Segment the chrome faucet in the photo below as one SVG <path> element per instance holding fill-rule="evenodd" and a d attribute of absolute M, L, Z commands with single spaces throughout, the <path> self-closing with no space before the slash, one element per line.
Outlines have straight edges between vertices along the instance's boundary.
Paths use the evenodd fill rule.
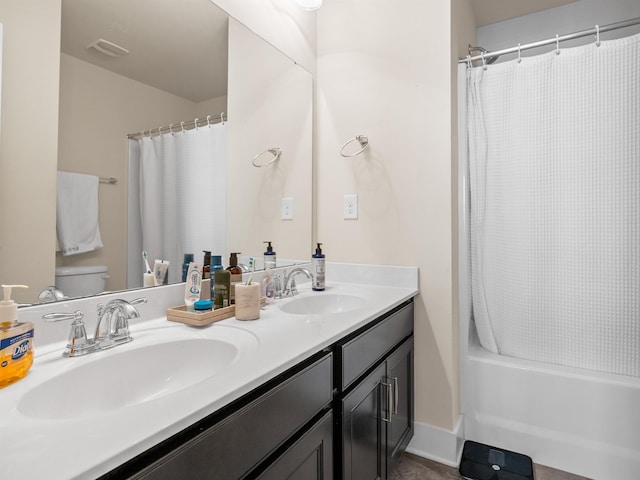
<path fill-rule="evenodd" d="M 296 267 L 287 273 L 284 278 L 283 285 L 283 296 L 293 296 L 297 294 L 297 289 L 295 281 L 295 276 L 300 273 L 305 274 L 309 279 L 313 280 L 312 274 L 309 270 L 300 267 Z"/>
<path fill-rule="evenodd" d="M 45 314 L 42 318 L 47 322 L 55 322 L 65 320 L 73 320 L 67 344 L 62 356 L 73 357 L 80 356 L 113 347 L 120 344 L 132 341 L 129 330 L 129 320 L 133 318 L 139 318 L 140 314 L 134 305 L 147 302 L 147 298 L 138 298 L 130 302 L 120 299 L 113 299 L 105 305 L 98 304 L 98 321 L 93 339 L 88 339 L 84 322 L 84 314 L 79 310 L 73 313 L 57 313 Z"/>
<path fill-rule="evenodd" d="M 55 302 L 60 301 L 66 298 L 61 290 L 54 286 L 49 286 L 41 291 L 38 298 L 44 302 Z"/>

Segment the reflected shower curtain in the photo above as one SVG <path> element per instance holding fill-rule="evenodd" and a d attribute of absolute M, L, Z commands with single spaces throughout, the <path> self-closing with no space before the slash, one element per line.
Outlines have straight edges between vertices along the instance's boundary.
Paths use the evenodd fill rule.
<path fill-rule="evenodd" d="M 495 65 L 467 69 L 467 127 L 470 209 L 471 280 L 473 315 L 481 343 L 486 349 L 508 356 L 640 377 L 640 35 L 574 48 Z"/>
<path fill-rule="evenodd" d="M 202 262 L 203 250 L 209 250 L 218 255 L 226 255 L 227 143 L 226 124 L 216 124 L 184 131 L 139 139 L 140 155 L 140 209 L 142 228 L 142 246 L 148 253 L 151 262 L 155 259 L 170 260 L 169 283 L 181 282 L 181 271 L 184 253 L 194 253 L 196 262 Z"/>

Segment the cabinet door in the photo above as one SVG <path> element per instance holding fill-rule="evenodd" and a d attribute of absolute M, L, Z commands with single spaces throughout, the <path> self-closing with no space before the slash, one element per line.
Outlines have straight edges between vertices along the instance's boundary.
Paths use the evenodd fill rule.
<path fill-rule="evenodd" d="M 387 425 L 387 440 L 386 444 L 387 472 L 392 472 L 400 456 L 404 451 L 414 433 L 414 394 L 413 389 L 414 381 L 413 336 L 402 344 L 386 361 L 386 371 L 387 377 L 386 381 L 392 385 L 393 399 L 391 411 L 391 421 Z"/>
<path fill-rule="evenodd" d="M 262 480 L 331 480 L 333 473 L 333 418 L 332 413 L 329 412 L 283 454 L 264 472 L 257 479 Z"/>
<path fill-rule="evenodd" d="M 132 477 L 138 480 L 171 480 L 191 478 L 196 479 L 237 480 L 246 476 L 302 427 L 330 404 L 332 400 L 332 355 L 326 355 L 263 394 L 247 405 L 177 448 Z"/>
<path fill-rule="evenodd" d="M 386 371 L 384 362 L 360 382 L 356 388 L 342 399 L 342 460 L 343 480 L 378 480 L 385 477 L 386 469 L 385 454 L 386 450 L 385 439 L 385 423 L 380 419 L 386 404 L 386 394 L 382 395 L 382 387 L 380 382 L 385 376 Z"/>

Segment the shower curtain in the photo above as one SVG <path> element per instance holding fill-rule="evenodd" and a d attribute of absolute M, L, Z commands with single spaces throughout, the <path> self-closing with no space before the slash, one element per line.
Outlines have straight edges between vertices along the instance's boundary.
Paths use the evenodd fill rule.
<path fill-rule="evenodd" d="M 467 152 L 469 182 L 472 315 L 483 347 L 496 353 L 545 362 L 640 377 L 640 35 L 629 37 L 560 51 L 488 66 L 466 69 L 466 92 Z"/>
<path fill-rule="evenodd" d="M 132 140 L 139 143 L 140 185 L 140 212 L 142 228 L 142 248 L 147 251 L 150 259 L 170 260 L 169 283 L 181 282 L 184 253 L 193 253 L 197 262 L 202 262 L 204 250 L 209 250 L 215 255 L 226 255 L 227 159 L 227 124 L 220 123 L 183 131 Z M 130 153 L 138 150 L 130 148 Z"/>

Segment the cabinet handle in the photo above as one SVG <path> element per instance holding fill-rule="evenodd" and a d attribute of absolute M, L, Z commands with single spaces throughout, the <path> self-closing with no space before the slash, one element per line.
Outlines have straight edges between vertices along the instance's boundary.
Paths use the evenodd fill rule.
<path fill-rule="evenodd" d="M 391 413 L 393 414 L 397 414 L 398 412 L 399 395 L 398 382 L 398 378 L 396 377 L 387 377 L 390 378 L 393 382 L 393 393 L 394 391 L 392 409 Z"/>
<path fill-rule="evenodd" d="M 386 404 L 384 409 L 382 409 L 383 413 L 382 419 L 384 422 L 391 423 L 391 402 L 393 401 L 392 392 L 392 386 L 390 383 L 386 383 L 381 381 L 380 383 L 384 388 L 385 386 L 387 391 L 386 398 Z M 386 411 L 386 419 L 384 414 Z"/>

